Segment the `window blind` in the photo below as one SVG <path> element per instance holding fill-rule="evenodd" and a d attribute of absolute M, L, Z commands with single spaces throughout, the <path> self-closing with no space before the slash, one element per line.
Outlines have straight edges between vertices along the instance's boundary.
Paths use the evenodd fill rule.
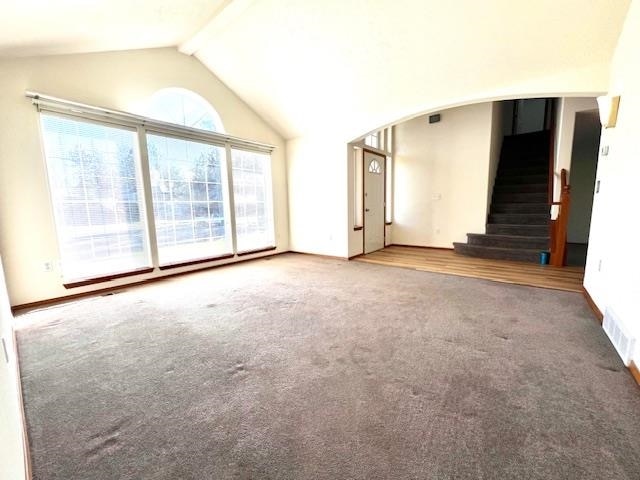
<path fill-rule="evenodd" d="M 144 206 L 139 167 L 137 137 L 135 131 L 61 117 L 43 114 L 41 118 L 46 162 L 60 252 L 63 279 L 68 282 L 131 271 L 151 266 L 145 222 Z"/>

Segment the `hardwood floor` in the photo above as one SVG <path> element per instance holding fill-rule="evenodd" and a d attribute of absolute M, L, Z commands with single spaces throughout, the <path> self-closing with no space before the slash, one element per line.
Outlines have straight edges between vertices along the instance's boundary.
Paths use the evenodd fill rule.
<path fill-rule="evenodd" d="M 577 292 L 582 292 L 584 269 L 580 267 L 566 267 L 562 268 L 538 264 L 499 260 L 493 260 L 469 257 L 457 254 L 451 250 L 398 246 L 390 246 L 378 251 L 355 258 L 356 261 L 407 268 L 424 271 L 449 274 L 483 279 L 506 283 L 518 284 L 537 287 Z"/>

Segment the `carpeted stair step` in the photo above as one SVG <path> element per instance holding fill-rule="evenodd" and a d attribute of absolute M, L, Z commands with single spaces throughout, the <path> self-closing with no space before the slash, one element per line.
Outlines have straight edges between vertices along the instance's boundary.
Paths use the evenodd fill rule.
<path fill-rule="evenodd" d="M 548 159 L 545 160 L 541 158 L 502 158 L 499 165 L 498 169 L 502 171 L 506 170 L 526 168 L 527 169 L 537 169 L 541 170 L 544 168 L 548 168 Z"/>
<path fill-rule="evenodd" d="M 491 208 L 491 213 L 499 214 L 500 213 L 514 213 L 537 214 L 548 214 L 550 209 L 548 203 L 492 203 Z"/>
<path fill-rule="evenodd" d="M 546 203 L 548 199 L 548 193 L 546 192 L 526 192 L 524 193 L 514 192 L 494 193 L 492 199 L 492 203 L 535 203 Z"/>
<path fill-rule="evenodd" d="M 547 226 L 550 219 L 550 214 L 523 214 L 501 213 L 494 214 L 489 214 L 489 223 L 523 225 L 543 225 Z"/>
<path fill-rule="evenodd" d="M 545 181 L 545 183 L 527 184 L 510 184 L 504 185 L 496 184 L 494 187 L 494 193 L 548 193 L 548 185 Z"/>
<path fill-rule="evenodd" d="M 510 167 L 507 166 L 503 167 L 499 167 L 497 173 L 497 177 L 523 176 L 521 175 L 548 175 L 548 164 L 542 164 L 544 165 L 522 166 L 518 165 Z"/>
<path fill-rule="evenodd" d="M 485 234 L 471 232 L 467 236 L 467 243 L 454 243 L 455 252 L 465 255 L 491 259 L 501 259 L 531 262 L 538 262 L 540 251 L 549 250 L 549 227 L 550 215 L 548 201 L 548 160 L 550 133 L 546 131 L 504 137 L 492 194 L 492 200 Z"/>
<path fill-rule="evenodd" d="M 545 183 L 548 179 L 547 174 L 541 175 L 525 175 L 502 177 L 496 177 L 495 181 L 495 185 L 500 185 L 541 184 Z"/>
<path fill-rule="evenodd" d="M 454 242 L 454 252 L 468 256 L 484 258 L 505 260 L 529 262 L 539 262 L 540 250 L 536 249 L 525 249 L 507 248 L 491 247 L 476 245 L 471 245 L 464 243 Z"/>
<path fill-rule="evenodd" d="M 505 248 L 536 249 L 541 251 L 549 248 L 549 236 L 527 236 L 507 235 L 485 234 L 475 234 L 471 233 L 467 234 L 469 246 L 470 245 Z"/>
<path fill-rule="evenodd" d="M 487 234 L 510 235 L 544 237 L 549 235 L 549 225 L 527 225 L 505 224 L 486 224 L 486 230 Z"/>

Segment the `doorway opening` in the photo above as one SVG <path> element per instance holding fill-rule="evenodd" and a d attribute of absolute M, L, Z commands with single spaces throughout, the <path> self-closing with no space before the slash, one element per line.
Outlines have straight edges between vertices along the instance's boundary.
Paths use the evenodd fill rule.
<path fill-rule="evenodd" d="M 576 112 L 574 134 L 571 155 L 570 180 L 571 188 L 571 205 L 568 222 L 567 233 L 567 265 L 585 267 L 588 244 L 590 225 L 594 194 L 596 189 L 595 183 L 598 160 L 601 126 L 597 110 Z"/>

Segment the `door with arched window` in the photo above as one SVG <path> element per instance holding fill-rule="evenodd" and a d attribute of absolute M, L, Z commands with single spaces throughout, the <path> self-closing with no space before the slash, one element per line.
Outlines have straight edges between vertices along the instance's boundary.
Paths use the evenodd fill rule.
<path fill-rule="evenodd" d="M 363 191 L 364 219 L 364 253 L 366 254 L 384 248 L 385 210 L 384 206 L 385 192 L 385 156 L 365 149 L 363 157 L 364 163 L 364 187 Z"/>

